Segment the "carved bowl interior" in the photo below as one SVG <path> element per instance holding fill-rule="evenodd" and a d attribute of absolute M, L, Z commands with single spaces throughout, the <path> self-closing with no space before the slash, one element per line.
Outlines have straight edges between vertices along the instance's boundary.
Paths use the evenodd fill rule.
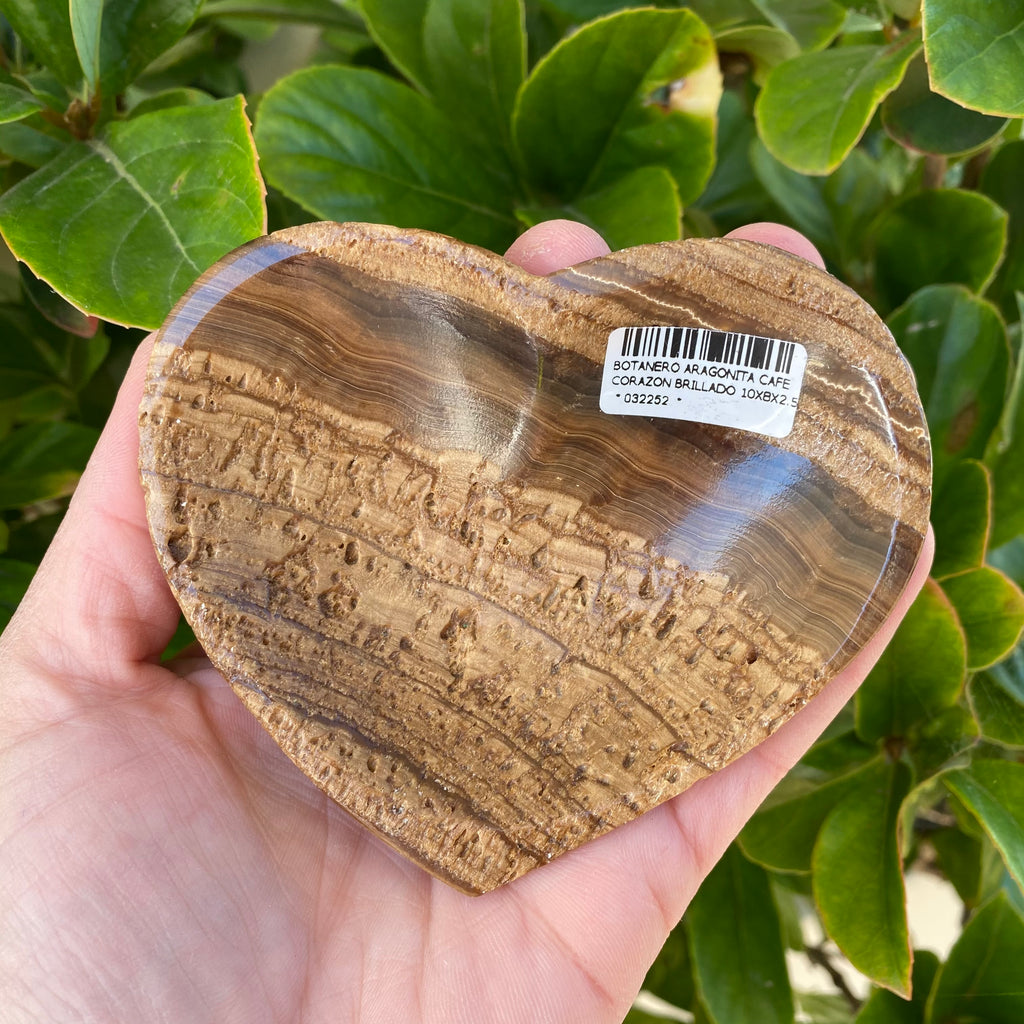
<path fill-rule="evenodd" d="M 540 278 L 447 236 L 371 225 L 316 224 L 277 233 L 242 248 L 213 267 L 180 302 L 157 337 L 140 414 L 142 478 L 155 547 L 178 601 L 213 662 L 294 762 L 343 807 L 390 844 L 460 890 L 485 892 L 647 811 L 758 744 L 812 697 L 873 635 L 905 585 L 923 543 L 930 501 L 930 442 L 911 372 L 879 319 L 855 294 L 806 261 L 752 242 L 697 240 L 638 247 Z M 611 331 L 636 326 L 703 328 L 798 343 L 808 355 L 789 432 L 776 438 L 749 428 L 600 410 L 601 373 Z"/>

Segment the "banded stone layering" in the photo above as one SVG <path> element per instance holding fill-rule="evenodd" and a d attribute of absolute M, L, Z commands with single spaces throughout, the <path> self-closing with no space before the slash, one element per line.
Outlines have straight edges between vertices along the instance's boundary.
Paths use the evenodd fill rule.
<path fill-rule="evenodd" d="M 930 442 L 912 375 L 881 321 L 854 293 L 806 261 L 755 243 L 720 240 L 675 241 L 620 252 L 538 278 L 485 251 L 431 233 L 371 225 L 322 223 L 278 232 L 226 256 L 182 299 L 157 337 L 141 410 L 141 467 L 153 539 L 174 593 L 212 661 L 293 761 L 343 807 L 395 848 L 460 890 L 485 892 L 641 814 L 754 747 L 811 698 L 873 635 L 905 585 L 923 543 L 930 501 Z M 599 391 L 608 337 L 618 327 L 710 327 L 802 344 L 808 355 L 792 431 L 781 439 L 733 427 L 600 411 Z"/>

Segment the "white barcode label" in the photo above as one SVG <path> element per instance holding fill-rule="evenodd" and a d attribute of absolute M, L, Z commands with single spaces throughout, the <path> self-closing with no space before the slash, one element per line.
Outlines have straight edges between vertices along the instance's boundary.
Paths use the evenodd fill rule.
<path fill-rule="evenodd" d="M 803 345 L 795 342 L 703 328 L 639 327 L 618 328 L 609 335 L 600 394 L 600 408 L 605 413 L 678 419 L 731 427 L 781 438 L 792 432 L 808 355 Z"/>

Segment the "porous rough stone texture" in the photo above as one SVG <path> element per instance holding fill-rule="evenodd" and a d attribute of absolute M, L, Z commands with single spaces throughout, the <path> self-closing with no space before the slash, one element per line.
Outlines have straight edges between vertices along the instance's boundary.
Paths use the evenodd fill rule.
<path fill-rule="evenodd" d="M 534 277 L 491 253 L 437 234 L 374 225 L 323 223 L 282 231 L 240 249 L 206 273 L 172 313 L 156 340 L 140 414 L 142 478 L 155 548 L 184 614 L 216 666 L 293 761 L 335 800 L 392 846 L 464 892 L 486 892 L 654 807 L 761 742 L 815 694 L 872 636 L 905 586 L 924 540 L 930 501 L 930 446 L 914 379 L 884 325 L 858 296 L 814 265 L 769 247 L 727 239 L 670 242 L 615 253 L 546 277 Z M 637 325 L 711 328 L 800 342 L 809 355 L 793 429 L 784 439 L 682 420 L 604 414 L 597 401 L 608 336 L 616 327 Z"/>

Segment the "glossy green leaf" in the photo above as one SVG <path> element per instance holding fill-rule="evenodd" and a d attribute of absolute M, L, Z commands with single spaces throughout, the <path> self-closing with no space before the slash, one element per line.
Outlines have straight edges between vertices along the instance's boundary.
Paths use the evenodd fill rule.
<path fill-rule="evenodd" d="M 424 27 L 431 0 L 404 0 L 400 5 L 390 0 L 359 0 L 359 6 L 372 36 L 385 53 L 392 64 L 411 82 L 425 92 L 429 92 L 430 72 L 424 42 Z"/>
<path fill-rule="evenodd" d="M 926 1024 L 1019 1024 L 1024 1018 L 1024 987 L 1021 983 L 1021 966 L 1024 962 L 1024 921 L 1005 896 L 999 895 L 976 912 L 970 919 L 940 970 L 928 1002 Z"/>
<path fill-rule="evenodd" d="M 976 743 L 980 733 L 976 719 L 970 710 L 961 702 L 940 711 L 933 717 L 919 721 L 911 730 L 907 745 L 908 756 L 918 780 L 925 780 L 952 767 L 958 767 Z"/>
<path fill-rule="evenodd" d="M 971 706 L 984 737 L 992 741 L 1014 747 L 1024 747 L 1024 645 L 1018 644 L 1011 655 L 1006 659 L 973 677 L 968 690 Z"/>
<path fill-rule="evenodd" d="M 30 51 L 38 63 L 48 68 L 68 90 L 77 90 L 82 80 L 82 72 L 72 33 L 68 4 L 57 2 L 41 2 L 37 0 L 5 0 L 3 15 Z"/>
<path fill-rule="evenodd" d="M 325 66 L 307 69 L 285 78 L 264 95 L 256 123 L 256 138 L 266 179 L 283 193 L 323 219 L 381 222 L 440 231 L 501 252 L 517 234 L 509 183 L 484 164 L 459 130 L 426 98 L 396 80 L 366 69 Z"/>
<path fill-rule="evenodd" d="M 605 239 L 613 250 L 646 243 L 677 239 L 680 235 L 682 208 L 674 179 L 664 167 L 650 166 L 640 168 L 597 192 L 583 196 L 567 207 L 566 212 L 571 217 L 593 226 Z"/>
<path fill-rule="evenodd" d="M 151 328 L 159 325 L 176 300 L 202 271 L 230 250 L 260 234 L 264 226 L 262 188 L 241 96 L 200 107 L 173 108 L 109 126 L 100 137 L 70 145 L 55 159 L 0 197 L 0 230 L 13 253 L 68 300 L 86 312 L 115 322 Z"/>
<path fill-rule="evenodd" d="M 200 8 L 202 0 L 103 0 L 98 59 L 99 78 L 104 96 L 119 94 L 157 57 L 167 50 L 185 34 Z M 97 0 L 87 0 L 90 6 L 98 6 Z M 71 0 L 73 6 L 82 0 Z"/>
<path fill-rule="evenodd" d="M 969 767 L 947 773 L 943 780 L 947 787 L 976 818 L 1002 856 L 1007 868 L 1020 886 L 1024 889 L 1024 764 L 1002 760 L 985 759 L 974 761 Z"/>
<path fill-rule="evenodd" d="M 924 1024 L 928 997 L 939 967 L 938 957 L 930 950 L 915 950 L 912 977 L 912 999 L 906 1000 L 885 989 L 874 989 L 862 1006 L 855 1019 L 854 1024 Z"/>
<path fill-rule="evenodd" d="M 852 704 L 847 705 L 829 729 L 800 760 L 799 767 L 832 775 L 854 771 L 876 755 L 875 744 L 866 744 L 857 737 L 853 725 L 854 714 Z"/>
<path fill-rule="evenodd" d="M 876 238 L 877 286 L 881 301 L 888 307 L 898 305 L 919 288 L 940 282 L 961 283 L 973 291 L 981 292 L 992 279 L 1003 255 L 1007 237 L 1007 214 L 999 207 L 980 193 L 940 188 L 911 195 L 889 210 L 878 226 Z"/>
<path fill-rule="evenodd" d="M 990 548 L 987 558 L 989 564 L 997 568 L 1024 589 L 1024 534 L 1014 536 L 1011 540 L 997 548 Z"/>
<path fill-rule="evenodd" d="M 847 796 L 876 787 L 885 776 L 885 765 L 878 757 L 861 767 L 788 798 L 771 802 L 752 817 L 739 836 L 740 845 L 748 857 L 773 871 L 792 872 L 810 872 L 814 847 L 823 822 L 833 808 Z"/>
<path fill-rule="evenodd" d="M 1018 350 L 1014 375 L 997 429 L 992 436 L 986 454 L 986 460 L 991 471 L 993 490 L 992 525 L 990 543 L 997 549 L 1024 535 L 1024 355 Z M 1020 560 L 1024 566 L 1024 554 Z"/>
<path fill-rule="evenodd" d="M 67 138 L 57 138 L 44 129 L 40 118 L 30 117 L 24 121 L 0 124 L 0 153 L 15 161 L 31 167 L 40 167 L 59 156 L 68 144 Z"/>
<path fill-rule="evenodd" d="M 821 828 L 813 855 L 813 892 L 825 929 L 852 964 L 877 984 L 905 996 L 909 995 L 911 959 L 906 913 L 899 830 L 900 807 L 911 786 L 910 771 L 904 764 L 889 762 L 884 778 L 874 785 L 856 790 L 832 809 Z"/>
<path fill-rule="evenodd" d="M 207 0 L 202 6 L 198 17 L 204 22 L 213 19 L 232 19 L 236 22 L 246 19 L 266 20 L 277 23 L 300 23 L 338 30 L 359 30 L 362 24 L 359 14 L 353 9 L 334 0 Z M 406 11 L 409 7 L 409 0 L 403 0 L 402 9 Z"/>
<path fill-rule="evenodd" d="M 387 0 L 363 0 L 363 10 L 370 30 L 394 63 L 435 100 L 436 105 L 469 135 L 501 146 L 506 151 L 511 153 L 510 120 L 516 95 L 525 74 L 526 40 L 522 0 L 417 0 L 412 4 L 397 5 Z"/>
<path fill-rule="evenodd" d="M 1019 186 L 1024 179 L 1024 140 L 1018 139 L 1000 146 L 985 167 L 981 180 L 981 190 L 1009 214 L 1008 240 L 1004 259 L 991 286 L 991 294 L 996 298 L 1008 319 L 1018 319 L 1019 313 L 1015 293 L 1024 291 L 1024 190 Z"/>
<path fill-rule="evenodd" d="M 819 180 L 793 170 L 770 153 L 759 138 L 752 145 L 750 151 L 750 163 L 763 187 L 786 215 L 790 222 L 808 237 L 830 261 L 837 257 L 832 217 Z"/>
<path fill-rule="evenodd" d="M 954 606 L 967 638 L 967 666 L 972 671 L 985 668 L 1005 657 L 1016 645 L 1024 628 L 1024 592 L 1006 576 L 994 568 L 985 566 L 944 579 L 941 586 Z"/>
<path fill-rule="evenodd" d="M 927 65 L 920 54 L 911 62 L 901 83 L 883 102 L 881 110 L 884 127 L 891 137 L 907 148 L 920 152 L 944 155 L 962 154 L 978 148 L 993 139 L 1007 125 L 1007 120 L 968 109 L 932 91 L 930 87 Z"/>
<path fill-rule="evenodd" d="M 627 10 L 584 26 L 557 45 L 536 65 L 523 87 L 514 111 L 513 132 L 529 182 L 538 193 L 566 202 L 594 192 L 644 165 L 666 166 L 675 179 L 684 206 L 698 197 L 710 174 L 713 160 L 715 115 L 722 88 L 716 53 L 709 29 L 689 10 Z"/>
<path fill-rule="evenodd" d="M 1019 3 L 988 0 L 923 0 L 923 28 L 932 89 L 957 103 L 991 114 L 1012 117 L 1024 116 L 1024 62 L 1020 59 L 1024 49 L 1024 12 Z"/>
<path fill-rule="evenodd" d="M 566 218 L 584 223 L 596 230 L 614 250 L 642 244 L 679 238 L 683 213 L 674 179 L 664 167 L 649 166 L 640 168 L 597 192 L 555 207 L 517 207 L 516 214 L 522 226 L 528 227 L 556 218 Z"/>
<path fill-rule="evenodd" d="M 0 441 L 0 508 L 16 508 L 49 499 L 65 496 L 72 492 L 98 437 L 98 431 L 78 424 L 63 422 L 42 422 L 17 428 Z"/>
<path fill-rule="evenodd" d="M 966 665 L 965 637 L 951 603 L 933 580 L 929 580 L 914 602 L 890 643 L 858 692 L 856 698 L 856 730 L 861 739 L 869 742 L 891 737 L 905 737 L 911 726 L 934 716 L 957 701 L 963 684 Z"/>
<path fill-rule="evenodd" d="M 748 861 L 733 845 L 701 885 L 683 920 L 689 941 L 697 989 L 712 1021 L 718 1024 L 788 1024 L 795 1018 L 778 917 L 766 871 Z"/>
<path fill-rule="evenodd" d="M 770 73 L 758 98 L 755 111 L 762 139 L 774 156 L 791 168 L 809 174 L 825 174 L 835 169 L 859 140 L 879 103 L 900 81 L 907 64 L 920 47 L 919 40 L 909 34 L 886 46 L 847 46 L 802 55 L 777 67 Z"/>
<path fill-rule="evenodd" d="M 833 40 L 843 25 L 847 14 L 844 6 L 832 0 L 717 0 L 692 0 L 688 5 L 712 27 L 717 35 L 751 26 L 770 26 L 789 35 L 801 50 L 820 49 Z"/>
<path fill-rule="evenodd" d="M 713 220 L 718 235 L 739 226 L 761 220 L 778 219 L 771 199 L 754 173 L 749 154 L 756 138 L 756 129 L 752 118 L 743 101 L 734 90 L 725 90 L 719 106 L 715 165 L 710 179 L 696 205 Z"/>
<path fill-rule="evenodd" d="M 33 578 L 36 568 L 33 564 L 7 558 L 0 558 L 0 632 L 6 627 Z"/>
<path fill-rule="evenodd" d="M 63 330 L 83 338 L 89 338 L 96 334 L 100 321 L 95 317 L 87 315 L 69 303 L 46 283 L 35 276 L 24 263 L 18 263 L 20 276 L 25 293 L 38 311 L 49 321 Z"/>
<path fill-rule="evenodd" d="M 967 909 L 974 909 L 982 900 L 985 848 L 982 840 L 955 827 L 937 829 L 929 835 L 928 840 L 936 855 L 938 868 L 955 889 Z"/>
<path fill-rule="evenodd" d="M 88 91 L 94 94 L 98 86 L 100 75 L 100 46 L 104 7 L 104 0 L 69 0 L 69 12 L 73 39 Z"/>
<path fill-rule="evenodd" d="M 13 85 L 0 82 L 0 125 L 20 120 L 44 108 L 45 104 L 26 90 Z"/>
<path fill-rule="evenodd" d="M 846 997 L 837 993 L 797 992 L 796 999 L 798 1010 L 797 1019 L 808 1024 L 854 1024 L 853 1011 Z"/>
<path fill-rule="evenodd" d="M 798 55 L 801 49 L 795 39 L 786 31 L 767 25 L 749 25 L 715 33 L 715 43 L 722 54 L 743 54 L 750 58 L 753 68 L 752 80 L 760 85 L 769 71 L 777 65 Z"/>
<path fill-rule="evenodd" d="M 984 562 L 991 522 L 991 482 L 989 469 L 976 459 L 963 459 L 952 466 L 941 489 L 937 492 L 933 501 L 931 518 L 936 537 L 936 549 L 931 573 L 937 578 L 978 567 Z"/>
<path fill-rule="evenodd" d="M 685 929 L 680 926 L 673 929 L 647 974 L 642 985 L 642 989 L 652 993 L 675 1007 L 684 1008 L 692 1005 L 695 997 L 691 957 Z"/>
<path fill-rule="evenodd" d="M 0 420 L 27 422 L 39 419 L 52 419 L 68 412 L 74 400 L 70 387 L 60 377 L 51 355 L 37 340 L 24 308 L 0 306 L 0 338 L 4 339 L 0 347 Z"/>
<path fill-rule="evenodd" d="M 1005 328 L 994 306 L 958 286 L 938 285 L 921 289 L 889 317 L 888 324 L 904 354 L 913 365 L 931 433 L 936 490 L 942 487 L 946 474 L 958 459 L 983 457 L 987 442 L 1000 418 L 1006 386 L 1009 352 Z"/>

